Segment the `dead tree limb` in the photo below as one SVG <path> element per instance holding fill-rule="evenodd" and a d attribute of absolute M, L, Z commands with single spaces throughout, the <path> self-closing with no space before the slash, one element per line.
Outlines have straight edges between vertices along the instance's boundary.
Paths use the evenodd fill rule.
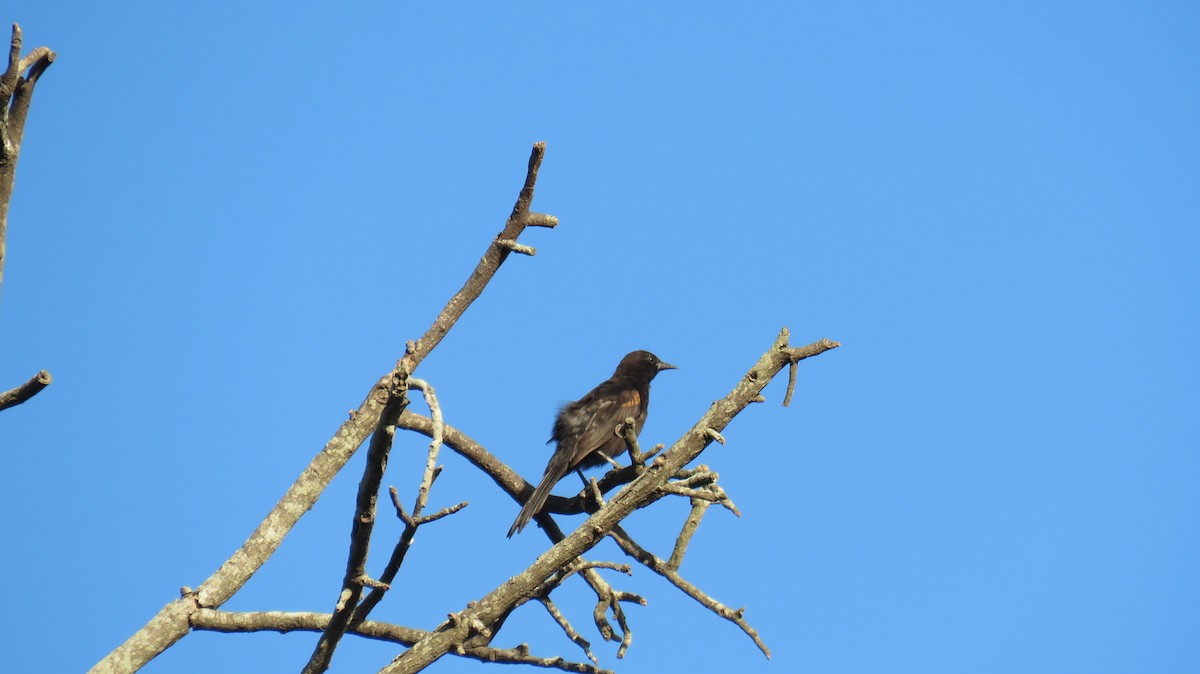
<path fill-rule="evenodd" d="M 0 75 L 0 283 L 2 283 L 6 251 L 6 239 L 9 209 L 14 189 L 16 169 L 26 121 L 35 85 L 41 75 L 57 55 L 47 47 L 39 47 L 32 50 L 25 57 L 21 58 L 22 33 L 18 24 L 14 22 L 6 67 Z M 46 387 L 53 378 L 43 369 L 30 381 L 0 395 L 0 410 L 23 403 Z"/>
<path fill-rule="evenodd" d="M 793 362 L 816 355 L 837 347 L 837 343 L 825 339 L 800 349 L 788 346 L 788 330 L 784 328 L 775 341 L 727 396 L 715 402 L 696 424 L 625 488 L 620 491 L 576 530 L 539 557 L 530 567 L 448 619 L 381 670 L 381 674 L 411 674 L 421 670 L 481 632 L 481 628 L 494 632 L 496 623 L 506 617 L 514 604 L 528 600 L 549 577 L 592 548 L 625 517 L 651 499 L 666 482 L 700 454 L 713 440 L 710 430 L 718 434 L 749 404 L 758 400 L 761 392 L 779 371 Z"/>
<path fill-rule="evenodd" d="M 526 482 L 520 475 L 459 429 L 445 423 L 441 429 L 447 446 L 481 470 L 519 504 L 533 491 L 534 487 Z M 645 606 L 646 600 L 635 594 L 614 589 L 595 569 L 586 568 L 580 571 L 581 576 L 597 596 L 593 617 L 597 629 L 605 640 L 627 642 L 630 638 L 621 602 L 636 603 Z M 585 512 L 586 497 L 581 494 L 571 498 L 551 496 L 542 512 L 535 517 L 552 542 L 556 543 L 567 537 L 548 513 L 576 514 Z M 407 410 L 398 420 L 397 427 L 415 431 L 431 437 L 436 426 L 434 420 Z M 632 466 L 618 471 L 611 471 L 600 480 L 599 487 L 603 493 L 632 480 L 634 475 Z M 611 612 L 621 632 L 619 637 L 607 617 Z M 493 631 L 498 631 L 504 621 L 503 617 L 498 619 Z M 520 605 L 514 604 L 508 612 Z M 375 598 L 374 593 L 367 601 Z"/>
<path fill-rule="evenodd" d="M 481 293 L 511 252 L 496 241 L 516 240 L 527 226 L 554 226 L 558 221 L 554 217 L 530 212 L 538 172 L 545 150 L 545 143 L 538 142 L 533 147 L 524 184 L 502 232 L 495 237 L 464 285 L 449 301 L 423 336 L 408 348 L 393 370 L 385 375 L 371 388 L 362 404 L 338 430 L 247 540 L 220 568 L 194 591 L 186 587 L 181 598 L 166 605 L 149 622 L 92 668 L 91 674 L 121 674 L 136 671 L 185 635 L 189 628 L 189 616 L 199 609 L 219 607 L 241 588 L 275 551 L 302 515 L 310 509 L 328 484 L 377 426 L 387 401 L 391 380 L 402 372 L 412 374 Z"/>
<path fill-rule="evenodd" d="M 0 393 L 0 411 L 23 403 L 38 393 L 52 382 L 52 376 L 45 370 L 41 370 L 29 380 L 16 388 Z"/>
<path fill-rule="evenodd" d="M 326 629 L 331 619 L 329 614 L 302 612 L 230 612 L 214 609 L 200 609 L 191 616 L 193 630 L 233 633 L 246 633 L 267 631 L 285 633 L 296 631 L 320 632 Z M 592 665 L 567 661 L 559 657 L 540 657 L 529 654 L 528 647 L 505 649 L 483 646 L 464 649 L 463 653 L 454 653 L 460 657 L 485 662 L 530 665 L 562 671 L 589 674 L 613 674 L 609 671 Z M 371 621 L 364 621 L 349 627 L 348 632 L 363 637 L 407 646 L 417 642 L 427 634 L 424 630 L 387 623 Z"/>
<path fill-rule="evenodd" d="M 22 58 L 20 53 L 22 45 L 22 33 L 18 24 L 14 23 L 6 68 L 0 76 L 0 282 L 3 278 L 8 211 L 14 187 L 16 166 L 20 151 L 24 128 L 35 84 L 40 76 L 56 57 L 55 53 L 47 47 L 38 47 Z"/>
<path fill-rule="evenodd" d="M 662 576 L 679 589 L 715 614 L 734 623 L 746 633 L 765 656 L 769 659 L 771 654 L 769 649 L 752 626 L 744 618 L 744 609 L 732 609 L 713 598 L 699 588 L 682 577 L 673 563 L 682 560 L 682 551 L 686 544 L 682 534 L 679 540 L 683 547 L 677 545 L 676 549 L 679 559 L 673 553 L 671 562 L 665 561 L 646 550 L 638 544 L 618 525 L 609 534 L 626 554 L 636 559 L 649 569 Z M 690 533 L 685 526 L 684 532 L 690 539 Z M 701 513 L 707 503 L 701 501 Z"/>
<path fill-rule="evenodd" d="M 376 504 L 394 437 L 396 419 L 407 406 L 407 379 L 401 375 L 395 378 L 377 428 L 372 436 L 363 475 L 359 485 L 351 531 L 351 543 L 341 590 L 332 617 L 317 643 L 308 662 L 302 671 L 306 674 L 315 674 L 328 670 L 336 646 L 345 633 L 366 586 L 378 586 L 367 577 L 366 566 L 370 540 L 376 517 Z"/>
<path fill-rule="evenodd" d="M 381 600 L 398 573 L 411 546 L 419 527 L 461 510 L 468 505 L 465 501 L 429 515 L 423 514 L 432 486 L 441 472 L 441 467 L 435 465 L 443 443 L 444 425 L 440 406 L 433 387 L 423 380 L 409 377 L 409 387 L 421 390 L 431 413 L 430 443 L 427 454 L 426 465 L 411 514 L 405 512 L 395 486 L 389 489 L 392 503 L 398 518 L 405 524 L 405 528 L 398 540 L 380 577 L 381 585 L 371 588 L 370 594 L 355 609 L 352 620 L 356 622 L 364 620 Z"/>

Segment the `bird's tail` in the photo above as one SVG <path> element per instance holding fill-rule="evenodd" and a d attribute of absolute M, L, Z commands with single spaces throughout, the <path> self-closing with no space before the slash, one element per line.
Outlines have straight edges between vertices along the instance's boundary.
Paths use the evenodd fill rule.
<path fill-rule="evenodd" d="M 508 533 L 507 537 L 511 538 L 515 533 L 519 533 L 542 508 L 549 496 L 553 487 L 567 472 L 567 465 L 558 466 L 556 462 L 552 461 L 542 479 L 531 496 L 524 504 Z"/>

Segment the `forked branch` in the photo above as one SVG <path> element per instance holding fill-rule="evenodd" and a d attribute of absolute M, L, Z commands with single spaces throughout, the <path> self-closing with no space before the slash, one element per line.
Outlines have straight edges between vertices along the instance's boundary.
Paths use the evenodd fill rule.
<path fill-rule="evenodd" d="M 368 551 L 376 516 L 376 504 L 394 437 L 396 419 L 407 406 L 407 378 L 398 375 L 393 382 L 384 409 L 369 445 L 364 473 L 359 485 L 351 531 L 351 540 L 346 569 L 342 585 L 332 618 L 318 641 L 308 662 L 303 670 L 304 674 L 315 674 L 328 670 L 336 646 L 345 633 L 358 605 L 365 587 L 370 586 L 382 591 L 387 585 L 369 579 L 366 570 Z"/>
<path fill-rule="evenodd" d="M 6 253 L 7 218 L 14 188 L 16 170 L 26 121 L 35 84 L 40 76 L 55 58 L 55 53 L 47 47 L 37 47 L 21 58 L 22 34 L 19 24 L 13 23 L 10 45 L 6 66 L 0 76 L 0 283 L 2 283 Z M 26 402 L 50 384 L 53 378 L 43 369 L 25 384 L 0 394 L 0 410 Z"/>
<path fill-rule="evenodd" d="M 762 391 L 782 368 L 793 362 L 822 353 L 839 345 L 826 339 L 797 349 L 788 345 L 788 332 L 785 327 L 772 345 L 727 396 L 715 402 L 696 424 L 648 467 L 627 487 L 619 492 L 577 529 L 542 555 L 522 573 L 512 578 L 440 625 L 381 671 L 390 674 L 417 673 L 471 637 L 471 626 L 481 623 L 493 631 L 496 624 L 507 616 L 513 605 L 528 600 L 550 576 L 584 554 L 636 508 L 657 497 L 656 493 L 668 480 L 699 455 L 713 439 L 710 431 L 720 434 L 735 416 L 751 403 L 757 401 Z"/>
<path fill-rule="evenodd" d="M 192 628 L 196 630 L 230 633 L 248 633 L 266 631 L 285 633 L 295 631 L 320 632 L 326 630 L 331 618 L 330 614 L 299 612 L 231 612 L 215 609 L 199 609 L 192 616 Z M 589 674 L 614 674 L 590 664 L 571 662 L 558 657 L 540 657 L 531 655 L 527 646 L 510 649 L 501 649 L 482 646 L 469 648 L 453 655 L 483 662 L 529 665 L 562 671 Z M 364 621 L 349 627 L 348 632 L 363 637 L 408 646 L 418 641 L 428 633 L 423 630 L 376 621 Z"/>
<path fill-rule="evenodd" d="M 388 393 L 392 380 L 402 372 L 410 375 L 456 323 L 473 301 L 478 298 L 511 251 L 496 243 L 498 239 L 517 240 L 527 225 L 546 226 L 556 222 L 552 217 L 530 212 L 538 170 L 545 152 L 545 143 L 536 143 L 532 151 L 524 184 L 503 230 L 492 242 L 462 288 L 449 301 L 422 337 L 410 346 L 392 371 L 386 374 L 371 388 L 362 404 L 338 430 L 241 547 L 211 576 L 195 590 L 168 604 L 142 628 L 92 668 L 93 674 L 134 672 L 185 635 L 189 628 L 189 617 L 199 609 L 219 607 L 241 588 L 275 551 L 302 515 L 310 509 L 329 483 L 377 426 L 389 397 Z"/>

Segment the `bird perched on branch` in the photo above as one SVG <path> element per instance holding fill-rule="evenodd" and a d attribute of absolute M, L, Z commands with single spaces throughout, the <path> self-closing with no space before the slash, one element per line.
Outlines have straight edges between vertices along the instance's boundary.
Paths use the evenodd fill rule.
<path fill-rule="evenodd" d="M 554 485 L 569 472 L 604 464 L 607 457 L 614 457 L 626 449 L 626 442 L 616 434 L 617 427 L 630 417 L 634 419 L 634 434 L 640 434 L 647 416 L 650 383 L 659 371 L 676 368 L 647 351 L 639 350 L 630 353 L 623 358 L 610 378 L 597 386 L 577 401 L 566 404 L 560 409 L 553 427 L 551 441 L 557 442 L 557 447 L 548 463 L 541 481 L 524 505 L 508 533 L 508 537 L 522 530 L 545 503 Z"/>

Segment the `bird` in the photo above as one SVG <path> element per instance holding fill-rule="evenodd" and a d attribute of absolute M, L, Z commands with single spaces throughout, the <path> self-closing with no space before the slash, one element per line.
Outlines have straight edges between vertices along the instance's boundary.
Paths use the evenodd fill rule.
<path fill-rule="evenodd" d="M 521 531 L 542 508 L 555 484 L 570 472 L 600 465 L 626 449 L 626 441 L 615 433 L 617 427 L 630 417 L 634 419 L 634 436 L 640 434 L 647 416 L 650 383 L 660 371 L 677 368 L 645 350 L 636 350 L 624 356 L 611 377 L 598 385 L 578 400 L 562 405 L 556 417 L 549 442 L 557 442 L 557 446 L 546 466 L 543 477 L 531 496 L 524 504 L 508 533 L 509 538 Z"/>

